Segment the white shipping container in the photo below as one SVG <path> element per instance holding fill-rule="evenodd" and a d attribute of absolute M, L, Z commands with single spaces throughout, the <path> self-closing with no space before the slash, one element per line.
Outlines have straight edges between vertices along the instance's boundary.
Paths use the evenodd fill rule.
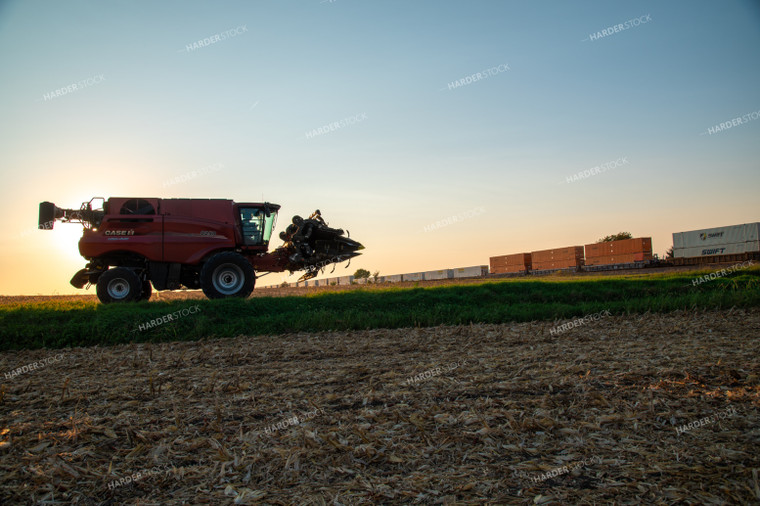
<path fill-rule="evenodd" d="M 750 223 L 745 225 L 747 228 L 747 236 L 746 241 L 749 242 L 760 241 L 760 221 L 755 223 Z"/>
<path fill-rule="evenodd" d="M 385 276 L 384 279 L 387 282 L 401 282 L 402 280 L 402 275 L 398 274 L 400 275 L 393 275 Z"/>
<path fill-rule="evenodd" d="M 707 246 L 701 246 L 686 248 L 674 248 L 674 258 L 689 258 L 705 256 L 741 254 L 760 251 L 760 241 L 756 240 L 746 242 L 730 244 L 723 244 Z"/>
<path fill-rule="evenodd" d="M 420 272 L 415 272 L 417 273 L 407 273 L 402 275 L 403 279 L 403 281 L 420 281 L 425 279 L 424 277 L 424 273 Z"/>
<path fill-rule="evenodd" d="M 449 279 L 453 278 L 453 271 L 450 269 L 443 269 L 445 270 L 427 271 L 423 273 L 425 280 L 434 280 Z"/>
<path fill-rule="evenodd" d="M 675 233 L 673 235 L 673 241 L 674 249 L 692 248 L 730 244 L 737 244 L 760 239 L 760 222 L 744 224 Z"/>
<path fill-rule="evenodd" d="M 454 278 L 480 277 L 488 274 L 488 266 L 482 265 L 480 266 L 476 266 L 460 268 L 453 269 L 453 274 Z"/>

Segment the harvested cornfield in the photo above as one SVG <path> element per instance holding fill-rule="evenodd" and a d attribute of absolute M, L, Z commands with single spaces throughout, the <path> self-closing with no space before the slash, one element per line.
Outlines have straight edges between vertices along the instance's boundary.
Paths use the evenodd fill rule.
<path fill-rule="evenodd" d="M 249 337 L 209 341 L 0 353 L 0 502 L 7 504 L 363 504 L 386 503 L 463 504 L 509 503 L 554 504 L 745 504 L 760 501 L 760 309 L 604 317 L 567 330 L 556 330 L 565 321 Z"/>

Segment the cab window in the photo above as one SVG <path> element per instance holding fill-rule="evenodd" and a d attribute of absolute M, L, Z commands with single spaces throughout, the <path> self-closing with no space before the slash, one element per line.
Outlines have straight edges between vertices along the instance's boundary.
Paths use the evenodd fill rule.
<path fill-rule="evenodd" d="M 241 213 L 242 233 L 245 245 L 263 245 L 264 215 L 263 210 L 255 208 L 241 208 L 240 213 Z"/>

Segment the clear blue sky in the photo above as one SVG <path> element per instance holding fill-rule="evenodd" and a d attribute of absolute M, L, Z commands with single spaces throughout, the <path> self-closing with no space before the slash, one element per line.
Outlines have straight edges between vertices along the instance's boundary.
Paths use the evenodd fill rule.
<path fill-rule="evenodd" d="M 672 244 L 672 232 L 760 220 L 760 118 L 712 135 L 706 132 L 717 124 L 760 111 L 760 2 L 750 0 L 645 2 L 577 1 L 384 1 L 332 0 L 213 2 L 123 1 L 7 1 L 0 3 L 0 169 L 2 173 L 0 212 L 5 217 L 0 242 L 0 294 L 72 292 L 67 281 L 84 263 L 75 249 L 80 227 L 60 225 L 52 232 L 35 231 L 38 202 L 46 199 L 71 208 L 94 196 L 137 196 L 231 198 L 241 201 L 265 199 L 283 205 L 278 232 L 293 214 L 305 215 L 319 207 L 331 225 L 346 228 L 368 248 L 352 265 L 387 274 L 489 263 L 488 256 L 587 243 L 620 230 L 653 238 L 655 252 L 662 253 Z M 628 164 L 569 184 L 568 176 L 625 156 Z M 362 122 L 309 138 L 305 133 L 356 114 L 366 115 Z M 504 63 L 510 69 L 452 90 L 447 84 Z M 425 225 L 480 207 L 486 211 L 451 226 L 425 231 Z M 647 14 L 650 21 L 592 41 L 588 35 Z M 165 187 L 165 181 L 218 163 L 222 169 Z M 237 28 L 237 35 L 188 52 L 187 45 Z M 97 83 L 50 100 L 45 95 L 96 76 Z M 272 275 L 260 282 L 266 285 L 286 278 Z"/>

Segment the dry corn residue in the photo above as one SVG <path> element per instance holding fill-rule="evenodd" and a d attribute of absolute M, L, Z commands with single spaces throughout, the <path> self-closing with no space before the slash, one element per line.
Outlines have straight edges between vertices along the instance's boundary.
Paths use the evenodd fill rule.
<path fill-rule="evenodd" d="M 721 503 L 744 504 L 760 501 L 758 473 L 760 466 L 760 309 L 611 316 L 554 336 L 549 331 L 562 321 L 246 337 L 208 341 L 62 349 L 60 359 L 11 378 L 2 374 L 49 357 L 50 349 L 0 353 L 0 502 L 7 504 L 57 503 L 88 504 L 366 504 L 385 503 L 464 504 Z"/>

